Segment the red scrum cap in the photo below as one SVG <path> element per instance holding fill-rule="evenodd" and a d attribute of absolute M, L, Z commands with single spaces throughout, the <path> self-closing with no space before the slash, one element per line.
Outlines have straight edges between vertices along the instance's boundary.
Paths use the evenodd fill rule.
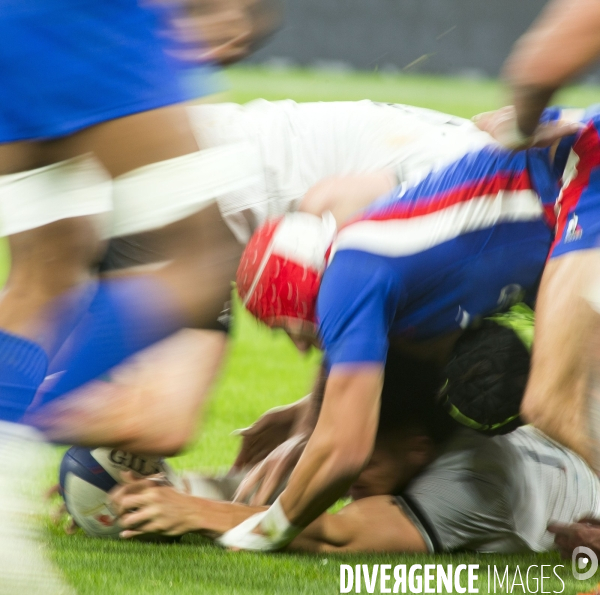
<path fill-rule="evenodd" d="M 331 244 L 335 230 L 335 222 L 330 214 L 322 218 L 299 212 L 272 219 L 256 230 L 243 253 L 237 273 L 237 290 L 246 308 L 257 318 L 271 327 L 284 327 L 293 331 L 316 332 L 315 308 L 321 277 L 326 265 L 326 254 Z"/>

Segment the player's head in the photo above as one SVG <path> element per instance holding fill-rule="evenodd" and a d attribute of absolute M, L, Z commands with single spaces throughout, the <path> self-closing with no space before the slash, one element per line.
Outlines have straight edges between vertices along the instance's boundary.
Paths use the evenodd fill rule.
<path fill-rule="evenodd" d="M 326 265 L 326 255 L 332 241 L 336 223 L 329 217 L 320 218 L 306 213 L 293 213 L 269 221 L 257 230 L 244 250 L 237 273 L 237 290 L 246 308 L 258 319 L 272 328 L 284 328 L 300 348 L 314 340 L 317 333 L 316 304 L 321 278 Z"/>
<path fill-rule="evenodd" d="M 461 424 L 489 435 L 504 434 L 516 429 L 521 423 L 519 412 L 528 377 L 530 365 L 530 352 L 520 335 L 510 323 L 510 315 L 486 320 L 479 329 L 466 331 L 456 344 L 451 358 L 444 370 L 446 381 L 441 393 L 441 402 L 450 415 Z M 529 330 L 533 329 L 531 317 Z"/>

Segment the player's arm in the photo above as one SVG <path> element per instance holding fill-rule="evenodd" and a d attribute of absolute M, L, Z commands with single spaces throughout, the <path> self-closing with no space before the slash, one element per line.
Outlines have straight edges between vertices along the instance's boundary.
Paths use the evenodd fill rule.
<path fill-rule="evenodd" d="M 286 550 L 310 552 L 332 553 L 365 552 L 416 552 L 427 553 L 428 549 L 420 531 L 397 504 L 392 496 L 375 496 L 362 499 L 351 503 L 335 514 L 323 513 L 308 526 L 287 546 Z M 252 515 L 266 509 L 259 507 L 250 507 L 204 500 L 201 505 L 202 513 L 196 516 L 196 530 L 213 537 L 223 534 Z"/>
<path fill-rule="evenodd" d="M 131 482 L 116 489 L 112 496 L 114 506 L 121 515 L 120 524 L 125 528 L 122 537 L 129 538 L 145 533 L 176 535 L 192 532 L 198 532 L 215 539 L 256 514 L 264 512 L 266 508 L 204 499 L 181 493 L 172 488 L 160 486 L 146 479 L 129 478 Z M 322 514 L 294 539 L 287 549 L 298 551 L 321 552 L 358 552 L 363 551 L 396 552 L 427 552 L 427 547 L 420 532 L 390 496 L 376 496 L 353 502 L 335 514 Z"/>
<path fill-rule="evenodd" d="M 292 524 L 299 527 L 305 527 L 340 497 L 344 494 L 369 460 L 373 449 L 378 422 L 383 375 L 383 365 L 376 363 L 354 366 L 335 366 L 330 373 L 318 422 L 302 456 L 290 479 L 289 484 L 280 497 L 283 510 Z"/>
<path fill-rule="evenodd" d="M 344 494 L 370 457 L 378 424 L 384 365 L 388 347 L 388 332 L 396 311 L 404 297 L 404 288 L 399 276 L 384 257 L 354 250 L 343 250 L 337 252 L 321 283 L 317 307 L 320 324 L 320 334 L 330 371 L 318 422 L 304 452 L 292 474 L 286 489 L 264 515 L 258 515 L 223 535 L 219 541 L 223 545 L 245 549 L 270 550 L 283 548 L 305 527 Z"/>
<path fill-rule="evenodd" d="M 398 179 L 392 170 L 387 169 L 363 174 L 329 177 L 318 182 L 309 189 L 304 196 L 299 206 L 299 210 L 319 216 L 329 210 L 336 219 L 338 226 L 345 222 L 351 215 L 371 204 L 377 198 L 391 191 L 398 183 Z"/>
<path fill-rule="evenodd" d="M 403 295 L 403 286 L 398 274 L 390 268 L 385 258 L 364 252 L 343 250 L 337 252 L 323 279 L 319 293 L 318 308 L 321 336 L 327 360 L 331 366 L 318 422 L 303 454 L 275 508 L 278 504 L 293 527 L 305 527 L 344 494 L 370 457 L 378 424 L 384 365 L 387 353 L 389 328 Z"/>
<path fill-rule="evenodd" d="M 335 514 L 323 514 L 313 522 L 288 546 L 287 550 L 329 553 L 367 552 L 428 552 L 427 546 L 420 532 L 396 503 L 392 496 L 375 496 L 353 502 Z"/>
<path fill-rule="evenodd" d="M 531 135 L 537 126 L 541 114 L 555 91 L 592 63 L 600 53 L 600 37 L 598 33 L 600 26 L 600 3 L 595 0 L 553 0 L 527 33 L 517 42 L 505 65 L 504 71 L 513 93 L 513 101 L 516 109 L 518 126 L 524 135 Z"/>

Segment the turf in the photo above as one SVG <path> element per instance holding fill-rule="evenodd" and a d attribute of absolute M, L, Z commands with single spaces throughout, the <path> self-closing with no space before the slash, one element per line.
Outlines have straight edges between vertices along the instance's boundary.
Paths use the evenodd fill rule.
<path fill-rule="evenodd" d="M 478 555 L 461 555 L 430 558 L 423 556 L 339 556 L 281 555 L 273 556 L 223 552 L 198 537 L 186 537 L 181 543 L 167 545 L 113 542 L 90 539 L 81 534 L 68 537 L 46 517 L 47 535 L 53 556 L 69 580 L 82 595 L 182 594 L 262 594 L 339 593 L 339 564 L 480 563 L 480 593 L 487 592 L 487 564 L 510 565 L 512 575 L 517 564 L 523 574 L 530 565 L 561 564 L 555 554 L 506 557 Z M 177 468 L 222 468 L 232 461 L 238 442 L 230 434 L 231 430 L 248 425 L 263 411 L 272 406 L 292 401 L 308 392 L 317 356 L 299 357 L 284 336 L 274 336 L 243 316 L 238 316 L 230 357 L 209 409 L 206 422 L 198 439 L 185 455 L 173 461 Z M 372 99 L 377 101 L 410 103 L 466 116 L 497 107 L 503 103 L 503 88 L 496 82 L 373 73 L 335 73 L 305 70 L 271 71 L 259 68 L 236 68 L 228 73 L 230 89 L 221 98 L 240 102 L 259 97 L 270 99 L 292 98 L 299 101 Z M 570 578 L 570 561 L 561 574 L 566 584 L 564 591 L 561 581 L 545 582 L 545 591 L 571 594 L 592 589 L 594 581 L 579 583 Z M 568 90 L 559 101 L 583 107 L 600 99 L 600 90 L 588 87 Z M 0 264 L 0 279 L 6 275 L 6 247 L 0 244 Z M 54 480 L 56 468 L 51 467 L 39 492 Z M 514 593 L 526 592 L 517 584 Z M 55 456 L 57 462 L 61 453 L 57 449 Z"/>

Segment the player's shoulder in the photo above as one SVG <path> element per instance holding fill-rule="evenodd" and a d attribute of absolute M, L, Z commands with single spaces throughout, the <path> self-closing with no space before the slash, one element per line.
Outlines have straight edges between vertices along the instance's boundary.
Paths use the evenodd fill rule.
<path fill-rule="evenodd" d="M 322 313 L 331 309 L 338 311 L 352 305 L 353 310 L 359 302 L 365 307 L 373 301 L 383 304 L 391 300 L 396 304 L 403 291 L 402 276 L 387 257 L 366 250 L 356 249 L 342 249 L 329 258 L 329 263 L 323 275 L 319 292 L 317 309 Z"/>
<path fill-rule="evenodd" d="M 340 230 L 335 242 L 335 250 L 361 250 L 389 258 L 410 257 L 429 249 L 453 240 L 468 232 L 491 227 L 502 222 L 526 220 L 542 217 L 542 209 L 538 195 L 534 192 L 529 175 L 527 157 L 524 153 L 512 153 L 497 146 L 489 146 L 468 153 L 448 166 L 434 172 L 414 185 L 402 185 L 376 202 Z M 499 198 L 504 205 L 499 209 Z"/>
<path fill-rule="evenodd" d="M 336 291 L 339 292 L 345 289 L 338 284 L 344 282 L 347 288 L 359 285 L 363 287 L 377 285 L 388 284 L 396 278 L 397 274 L 389 258 L 372 250 L 357 248 L 348 248 L 336 249 L 334 244 L 334 249 L 329 257 L 328 264 L 323 275 L 321 289 L 337 284 Z"/>

